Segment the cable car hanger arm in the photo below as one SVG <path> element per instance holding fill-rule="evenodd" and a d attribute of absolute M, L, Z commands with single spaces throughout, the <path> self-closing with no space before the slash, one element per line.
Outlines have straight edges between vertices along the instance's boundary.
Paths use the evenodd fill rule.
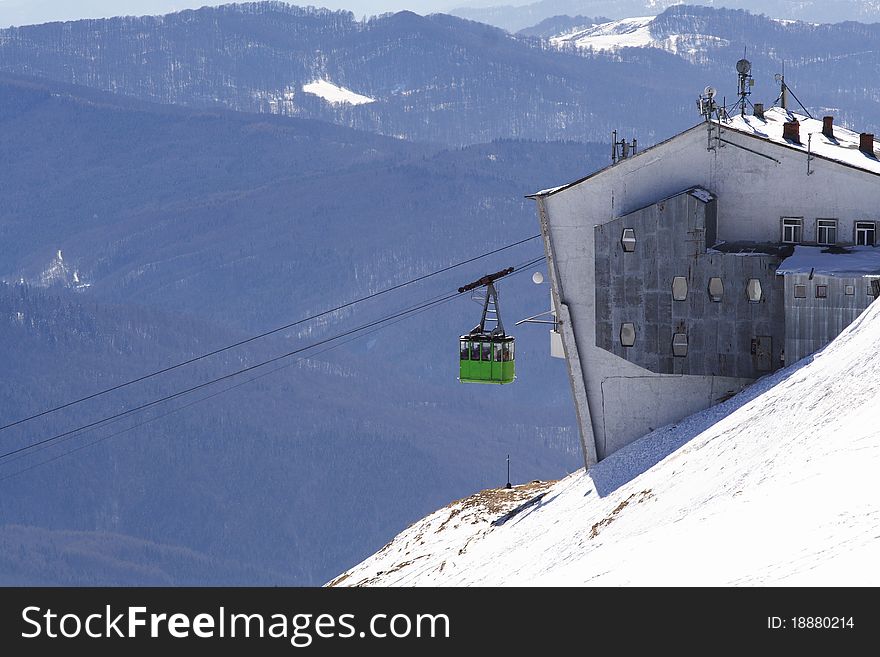
<path fill-rule="evenodd" d="M 509 267 L 509 268 L 484 276 L 478 280 L 458 288 L 458 293 L 463 293 L 482 286 L 486 286 L 503 277 L 513 273 L 515 267 Z"/>

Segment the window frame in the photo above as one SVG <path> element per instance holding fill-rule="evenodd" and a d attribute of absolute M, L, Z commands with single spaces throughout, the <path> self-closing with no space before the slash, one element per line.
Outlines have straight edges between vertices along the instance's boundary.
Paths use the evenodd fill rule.
<path fill-rule="evenodd" d="M 824 245 L 828 246 L 837 244 L 837 238 L 838 220 L 830 218 L 816 218 L 816 243 L 819 245 Z M 828 231 L 833 231 L 830 236 L 834 239 L 829 240 Z M 824 231 L 826 231 L 825 240 L 821 239 Z M 823 222 L 830 225 L 823 225 Z"/>
<path fill-rule="evenodd" d="M 673 301 L 686 301 L 689 291 L 688 286 L 687 277 L 683 276 L 674 276 L 672 282 L 671 288 Z M 684 289 L 683 295 L 676 296 L 676 285 L 679 280 L 683 283 Z"/>
<path fill-rule="evenodd" d="M 760 279 L 752 277 L 747 280 L 746 288 L 746 292 L 749 303 L 760 303 L 763 299 L 763 287 L 761 283 Z M 754 281 L 757 291 L 757 298 L 753 298 L 750 289 Z"/>
<path fill-rule="evenodd" d="M 672 343 L 672 353 L 674 358 L 686 358 L 688 353 L 689 345 L 689 340 L 686 332 L 679 331 L 673 334 Z M 676 347 L 683 347 L 683 353 L 676 353 Z M 679 341 L 679 335 L 684 337 L 683 341 Z"/>
<path fill-rule="evenodd" d="M 856 221 L 854 225 L 854 244 L 857 245 L 874 246 L 876 243 L 876 222 L 864 220 L 865 221 Z M 870 242 L 866 240 L 863 244 L 859 239 L 861 233 L 868 234 L 869 232 L 871 237 Z"/>
<path fill-rule="evenodd" d="M 713 303 L 721 303 L 724 295 L 724 288 L 723 279 L 719 276 L 710 277 L 707 287 L 707 292 L 710 298 Z M 718 281 L 719 288 L 718 294 L 713 294 L 712 289 L 713 285 L 713 281 Z"/>
<path fill-rule="evenodd" d="M 817 284 L 815 290 L 815 297 L 818 299 L 828 299 L 828 286 L 825 284 Z"/>
<path fill-rule="evenodd" d="M 806 288 L 807 288 L 806 284 L 794 284 L 793 289 L 793 298 L 798 299 L 806 299 Z M 802 294 L 799 294 L 799 291 L 802 291 Z"/>
<path fill-rule="evenodd" d="M 621 324 L 619 332 L 619 341 L 621 346 L 625 348 L 630 348 L 634 346 L 636 339 L 636 335 L 635 324 L 632 322 L 625 322 Z M 632 342 L 628 344 L 624 340 L 624 331 L 627 327 L 631 327 L 632 337 Z"/>
<path fill-rule="evenodd" d="M 804 217 L 781 217 L 781 242 L 788 244 L 800 244 L 803 240 L 803 233 Z M 786 239 L 786 228 L 792 228 L 795 232 L 793 239 Z"/>

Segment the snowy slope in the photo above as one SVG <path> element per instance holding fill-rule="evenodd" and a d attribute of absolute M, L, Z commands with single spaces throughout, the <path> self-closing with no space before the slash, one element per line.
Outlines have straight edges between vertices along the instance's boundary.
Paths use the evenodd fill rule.
<path fill-rule="evenodd" d="M 530 496 L 533 503 L 522 504 L 522 495 L 502 508 L 464 514 L 462 508 L 480 509 L 479 500 L 511 493 L 497 490 L 453 504 L 408 528 L 378 553 L 333 581 L 340 585 L 827 585 L 880 585 L 880 496 L 875 482 L 880 465 L 880 355 L 880 304 L 873 304 L 825 350 L 762 380 L 729 401 L 673 425 L 656 430 L 600 463 L 587 474 L 581 471 Z"/>
<path fill-rule="evenodd" d="M 631 47 L 649 47 L 661 49 L 674 53 L 694 54 L 704 51 L 708 45 L 717 46 L 729 45 L 726 40 L 716 36 L 700 34 L 671 34 L 660 37 L 656 36 L 651 28 L 657 17 L 646 17 L 626 18 L 571 31 L 550 38 L 551 44 L 557 47 L 565 46 L 602 51 L 611 51 Z"/>

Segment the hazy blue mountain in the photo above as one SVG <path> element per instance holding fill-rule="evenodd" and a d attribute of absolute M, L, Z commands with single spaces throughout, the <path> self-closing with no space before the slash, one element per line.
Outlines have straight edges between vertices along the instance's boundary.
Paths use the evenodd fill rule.
<path fill-rule="evenodd" d="M 614 53 L 625 58 L 645 57 L 650 61 L 652 54 L 662 49 L 688 62 L 731 103 L 735 99 L 736 85 L 735 62 L 745 54 L 751 62 L 755 83 L 750 101 L 771 104 L 778 99 L 780 89 L 774 78 L 775 74 L 785 72 L 786 80 L 799 100 L 815 115 L 833 114 L 837 120 L 859 130 L 873 132 L 880 121 L 880 105 L 869 89 L 880 82 L 880 23 L 866 24 L 851 22 L 836 24 L 814 24 L 802 22 L 782 22 L 739 10 L 722 10 L 702 7 L 674 6 L 659 15 L 649 24 L 651 42 L 645 48 L 625 48 Z M 574 48 L 580 37 L 576 35 L 557 44 L 566 49 Z M 790 98 L 791 105 L 796 107 L 796 98 Z"/>
<path fill-rule="evenodd" d="M 603 140 L 614 130 L 651 125 L 651 135 L 668 134 L 694 121 L 677 110 L 657 114 L 655 106 L 672 107 L 706 83 L 693 84 L 694 71 L 675 57 L 653 54 L 650 63 L 656 79 L 646 80 L 644 61 L 602 57 L 588 58 L 550 48 L 541 40 L 512 36 L 496 28 L 440 14 L 426 17 L 404 12 L 359 22 L 349 13 L 291 7 L 282 3 L 268 2 L 187 11 L 159 18 L 125 18 L 46 25 L 0 30 L 0 70 L 89 86 L 150 101 L 314 118 L 400 138 L 454 145 L 482 143 L 499 138 Z M 333 104 L 301 89 L 315 79 L 323 79 L 377 101 L 359 105 Z M 651 108 L 640 102 L 650 90 L 656 101 Z M 615 105 L 600 100 L 599 88 Z"/>
<path fill-rule="evenodd" d="M 106 16 L 135 15 L 159 15 L 187 8 L 198 8 L 212 3 L 206 0 L 79 0 L 73 2 L 67 0 L 0 0 L 0 26 L 21 25 Z"/>
<path fill-rule="evenodd" d="M 732 98 L 737 85 L 733 65 L 745 52 L 755 62 L 755 100 L 771 103 L 779 93 L 772 79 L 786 61 L 787 79 L 808 108 L 839 108 L 843 119 L 858 127 L 880 120 L 876 98 L 866 92 L 877 78 L 878 25 L 783 23 L 739 10 L 673 6 L 658 16 L 652 27 L 659 36 L 682 36 L 677 49 L 635 48 L 610 53 L 552 46 L 547 39 L 510 35 L 496 28 L 440 14 L 426 17 L 404 12 L 360 22 L 349 13 L 291 7 L 282 3 L 258 3 L 188 11 L 157 18 L 126 18 L 45 25 L 0 31 L 0 70 L 83 85 L 155 102 L 312 118 L 399 138 L 457 146 L 508 138 L 547 140 L 607 141 L 613 129 L 649 145 L 698 122 L 693 100 L 708 83 Z M 315 79 L 324 79 L 376 101 L 358 105 L 332 103 L 302 89 Z"/>
<path fill-rule="evenodd" d="M 516 6 L 504 4 L 493 5 L 486 3 L 481 7 L 462 7 L 450 10 L 450 14 L 495 26 L 513 32 L 525 29 L 553 16 L 582 14 L 591 16 L 600 15 L 615 19 L 631 17 L 656 15 L 671 7 L 683 4 L 678 0 L 542 0 L 534 3 Z M 880 19 L 880 2 L 876 0 L 690 0 L 687 5 L 746 10 L 775 18 L 832 23 L 847 21 L 876 22 Z"/>
<path fill-rule="evenodd" d="M 0 295 L 0 424 L 231 342 L 535 233 L 534 208 L 522 195 L 595 168 L 606 160 L 605 145 L 502 141 L 464 149 L 440 150 L 312 121 L 153 105 L 74 87 L 10 77 L 0 80 L 0 224 L 3 230 Z M 375 550 L 404 526 L 442 503 L 503 481 L 505 455 L 511 453 L 515 481 L 561 476 L 581 463 L 563 361 L 550 360 L 545 326 L 518 329 L 519 380 L 512 387 L 464 386 L 456 382 L 457 336 L 475 325 L 480 307 L 463 298 L 213 398 L 30 470 L 25 469 L 169 411 L 168 406 L 62 442 L 24 459 L 0 461 L 0 541 L 5 545 L 0 580 L 6 583 L 123 584 L 320 583 Z M 243 349 L 0 434 L 0 445 L 7 451 L 224 374 L 450 291 L 484 273 L 542 255 L 540 242 L 533 243 Z M 507 325 L 547 307 L 547 287 L 532 284 L 528 272 L 501 285 Z"/>

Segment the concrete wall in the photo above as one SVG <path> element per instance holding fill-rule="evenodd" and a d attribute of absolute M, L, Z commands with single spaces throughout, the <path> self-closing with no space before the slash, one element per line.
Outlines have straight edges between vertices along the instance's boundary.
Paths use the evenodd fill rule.
<path fill-rule="evenodd" d="M 739 377 L 656 374 L 597 345 L 595 228 L 697 185 L 713 192 L 718 200 L 717 239 L 779 242 L 781 216 L 805 216 L 805 235 L 810 235 L 817 217 L 839 219 L 839 238 L 852 234 L 845 222 L 880 219 L 880 177 L 816 158 L 810 165 L 814 173 L 807 177 L 805 154 L 726 130 L 723 138 L 775 158 L 771 160 L 731 145 L 708 151 L 705 125 L 699 126 L 563 189 L 541 195 L 542 230 L 548 255 L 553 259 L 550 279 L 565 320 L 561 328 L 573 384 L 585 449 L 585 462 L 589 463 L 587 443 L 593 442 L 592 450 L 600 460 L 653 428 L 672 422 L 708 406 L 746 385 L 751 379 Z"/>
<path fill-rule="evenodd" d="M 871 287 L 870 279 L 862 277 L 849 277 L 814 275 L 812 281 L 807 273 L 801 274 L 788 274 L 784 276 L 785 314 L 785 358 L 787 363 L 793 363 L 824 347 L 863 312 L 874 299 L 873 294 L 869 294 Z M 805 298 L 795 298 L 795 285 L 805 285 Z M 816 288 L 820 285 L 826 286 L 827 298 L 816 297 Z M 850 295 L 845 294 L 847 286 L 851 286 L 854 293 Z"/>
<path fill-rule="evenodd" d="M 815 159 L 811 162 L 811 175 L 806 174 L 806 154 L 725 129 L 724 138 L 776 158 L 779 164 L 730 145 L 722 145 L 712 163 L 711 181 L 707 185 L 724 202 L 719 207 L 719 239 L 728 241 L 745 240 L 776 242 L 781 240 L 781 216 L 803 217 L 803 243 L 816 243 L 816 219 L 838 219 L 837 241 L 841 244 L 852 244 L 854 239 L 854 222 L 859 221 L 880 221 L 880 177 L 827 160 Z"/>
<path fill-rule="evenodd" d="M 775 256 L 755 254 L 726 254 L 706 249 L 706 219 L 715 215 L 716 202 L 701 194 L 682 193 L 595 228 L 596 346 L 654 373 L 754 378 L 778 367 L 785 337 L 782 279 L 774 274 L 780 260 Z M 752 341 L 761 335 L 771 350 L 769 367 L 752 352 Z M 675 332 L 687 335 L 687 356 L 673 356 L 672 342 Z M 623 323 L 635 324 L 636 341 L 630 348 L 622 345 L 620 336 Z M 635 251 L 625 253 L 620 240 L 624 228 L 632 228 L 637 239 Z M 671 283 L 676 276 L 688 282 L 685 300 L 674 300 Z M 762 295 L 761 302 L 750 302 L 746 288 L 749 279 L 760 281 Z M 723 282 L 723 294 L 720 301 L 713 301 L 708 292 L 709 281 L 715 276 Z M 605 412 L 620 412 L 624 409 L 610 409 L 605 399 Z"/>

